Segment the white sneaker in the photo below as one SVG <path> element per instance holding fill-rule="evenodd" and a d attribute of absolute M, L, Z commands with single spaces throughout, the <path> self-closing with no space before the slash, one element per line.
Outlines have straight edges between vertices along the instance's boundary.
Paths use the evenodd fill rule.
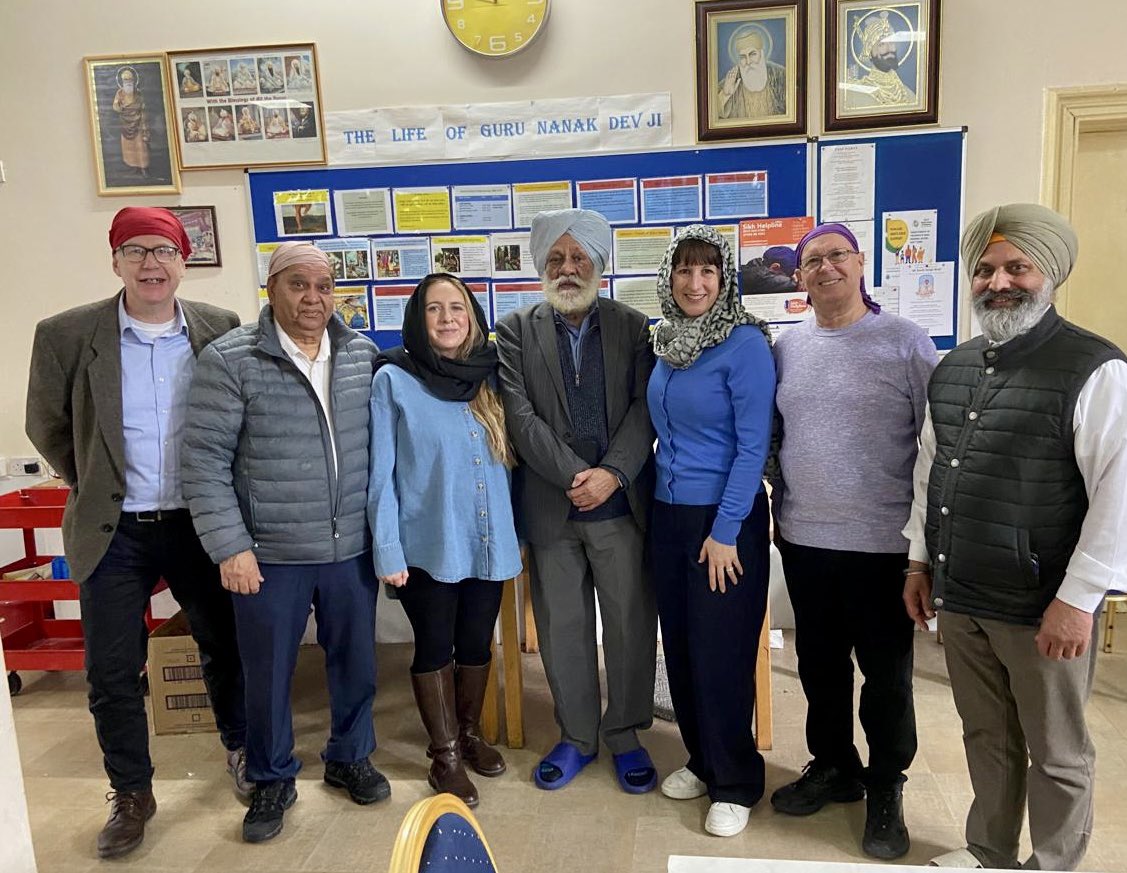
<path fill-rule="evenodd" d="M 933 867 L 952 869 L 981 869 L 983 864 L 966 848 L 961 848 L 933 858 L 928 862 L 928 866 Z"/>
<path fill-rule="evenodd" d="M 727 802 L 714 802 L 711 806 L 705 822 L 705 830 L 712 835 L 725 837 L 740 834 L 746 827 L 749 819 L 750 811 L 749 807 Z"/>
<path fill-rule="evenodd" d="M 661 791 L 667 797 L 678 800 L 686 800 L 701 797 L 707 793 L 707 785 L 693 774 L 687 767 L 682 767 L 672 773 L 664 779 L 661 785 Z"/>

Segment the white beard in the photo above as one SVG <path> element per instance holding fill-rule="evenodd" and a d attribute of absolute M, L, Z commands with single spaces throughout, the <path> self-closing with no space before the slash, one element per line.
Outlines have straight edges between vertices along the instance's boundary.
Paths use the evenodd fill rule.
<path fill-rule="evenodd" d="M 985 304 L 994 298 L 994 294 L 988 291 L 972 298 L 972 302 L 974 310 L 987 340 L 996 343 L 1005 342 L 1027 332 L 1035 326 L 1051 304 L 1054 288 L 1050 279 L 1047 278 L 1039 292 L 1019 292 L 1022 301 L 1015 307 L 998 309 L 988 308 Z M 1013 292 L 1005 292 L 1004 296 L 1008 296 Z"/>
<path fill-rule="evenodd" d="M 577 277 L 559 278 L 552 281 L 545 276 L 541 276 L 542 289 L 546 299 L 553 309 L 565 316 L 586 312 L 596 300 L 601 276 L 594 276 L 590 281 L 585 283 Z M 566 283 L 564 289 L 560 289 L 561 281 Z"/>
<path fill-rule="evenodd" d="M 758 64 L 743 66 L 740 67 L 740 74 L 743 88 L 751 92 L 761 92 L 767 87 L 767 65 L 764 60 Z"/>

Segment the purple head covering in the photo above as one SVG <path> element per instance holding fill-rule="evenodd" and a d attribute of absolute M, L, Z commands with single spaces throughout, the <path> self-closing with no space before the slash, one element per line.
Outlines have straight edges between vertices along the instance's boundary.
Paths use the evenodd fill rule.
<path fill-rule="evenodd" d="M 796 248 L 796 258 L 797 264 L 801 265 L 805 247 L 812 241 L 818 237 L 827 234 L 838 234 L 845 238 L 850 244 L 854 251 L 859 251 L 859 246 L 856 238 L 850 229 L 841 223 L 825 223 L 815 227 L 802 238 Z M 875 314 L 881 312 L 881 307 L 868 295 L 863 275 L 860 282 L 860 293 L 865 306 Z M 807 304 L 811 302 L 808 295 Z"/>

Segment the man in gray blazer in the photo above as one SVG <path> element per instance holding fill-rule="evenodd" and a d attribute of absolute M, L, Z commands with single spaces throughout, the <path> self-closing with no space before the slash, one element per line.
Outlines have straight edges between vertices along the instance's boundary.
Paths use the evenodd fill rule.
<path fill-rule="evenodd" d="M 239 324 L 236 314 L 174 297 L 192 247 L 182 226 L 169 210 L 128 206 L 115 215 L 109 235 L 114 269 L 124 288 L 114 297 L 65 311 L 39 323 L 34 337 L 26 413 L 26 432 L 37 449 L 71 488 L 63 518 L 63 541 L 73 580 L 79 583 L 90 705 L 112 790 L 110 819 L 97 838 L 100 857 L 122 856 L 142 843 L 146 821 L 155 813 L 147 721 L 140 676 L 145 665 L 147 631 L 144 618 L 150 595 L 162 577 L 189 618 L 236 791 L 248 797 L 251 787 L 245 777 L 243 680 L 229 594 L 221 587 L 218 569 L 200 546 L 182 491 L 179 458 L 188 391 L 197 356 L 207 344 Z"/>
<path fill-rule="evenodd" d="M 518 525 L 529 546 L 533 567 L 532 597 L 543 659 L 562 739 L 534 771 L 535 784 L 547 791 L 563 787 L 597 755 L 600 734 L 613 755 L 619 784 L 627 793 L 644 793 L 656 785 L 656 772 L 636 733 L 651 726 L 656 642 L 656 613 L 652 590 L 643 566 L 643 537 L 653 485 L 652 447 L 654 438 L 646 401 L 646 387 L 653 365 L 647 318 L 632 308 L 598 296 L 599 283 L 610 253 L 611 231 L 603 216 L 587 210 L 571 209 L 541 213 L 532 221 L 530 246 L 547 301 L 513 312 L 496 323 L 501 385 L 509 433 L 521 460 L 514 483 Z M 596 637 L 595 592 L 601 609 L 608 701 L 602 719 Z"/>

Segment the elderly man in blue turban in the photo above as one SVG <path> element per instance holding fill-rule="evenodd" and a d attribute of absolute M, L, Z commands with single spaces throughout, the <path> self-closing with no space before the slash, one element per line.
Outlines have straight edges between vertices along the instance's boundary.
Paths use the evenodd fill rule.
<path fill-rule="evenodd" d="M 521 460 L 514 481 L 518 528 L 529 545 L 533 603 L 543 659 L 562 739 L 535 768 L 534 782 L 545 791 L 564 787 L 598 755 L 600 735 L 612 754 L 618 782 L 627 793 L 646 793 L 656 785 L 656 771 L 637 734 L 651 725 L 656 643 L 656 607 L 643 567 L 643 535 L 653 488 L 652 433 L 645 392 L 653 364 L 647 320 L 641 312 L 597 294 L 610 255 L 611 229 L 602 215 L 588 210 L 568 209 L 541 213 L 532 221 L 530 246 L 546 300 L 504 316 L 496 325 L 502 395 L 510 436 Z M 608 695 L 605 713 L 601 703 L 596 634 L 596 593 L 601 612 Z"/>
<path fill-rule="evenodd" d="M 1061 216 L 1039 205 L 1015 204 L 989 210 L 972 221 L 962 236 L 962 256 L 970 275 L 972 302 L 984 334 L 957 347 L 937 366 L 928 388 L 928 405 L 916 467 L 913 511 L 904 533 L 911 543 L 904 596 L 909 614 L 920 626 L 938 610 L 950 683 L 960 717 L 974 798 L 966 824 L 966 846 L 935 859 L 936 866 L 1073 870 L 1081 863 L 1092 831 L 1094 750 L 1084 716 L 1095 666 L 1094 619 L 1109 588 L 1123 588 L 1127 562 L 1127 361 L 1116 345 L 1061 318 L 1052 305 L 1055 289 L 1068 277 L 1077 256 L 1076 234 Z M 1019 837 L 1027 805 L 1032 856 L 1018 864 Z"/>

